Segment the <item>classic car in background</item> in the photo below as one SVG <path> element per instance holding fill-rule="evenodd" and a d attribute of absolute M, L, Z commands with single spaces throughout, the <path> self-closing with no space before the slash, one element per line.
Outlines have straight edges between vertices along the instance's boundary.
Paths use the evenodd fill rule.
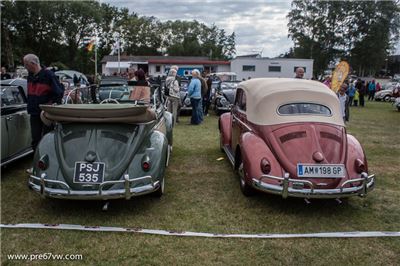
<path fill-rule="evenodd" d="M 0 87 L 1 95 L 1 167 L 17 159 L 27 155 L 33 152 L 31 145 L 30 118 L 27 112 L 26 95 L 26 87 L 11 85 L 6 85 L 3 81 Z"/>
<path fill-rule="evenodd" d="M 192 110 L 190 99 L 188 96 L 188 86 L 190 81 L 187 79 L 181 79 L 180 84 L 180 95 L 181 105 L 180 110 L 181 112 L 190 111 Z"/>
<path fill-rule="evenodd" d="M 69 199 L 98 200 L 121 198 L 129 199 L 134 196 L 152 193 L 160 197 L 164 192 L 164 172 L 169 160 L 172 143 L 172 117 L 170 113 L 165 111 L 160 86 L 148 88 L 151 92 L 151 100 L 150 104 L 136 100 L 135 101 L 114 99 L 102 104 L 67 104 L 55 106 L 41 105 L 46 119 L 55 123 L 55 129 L 43 137 L 34 155 L 33 164 L 33 173 L 29 178 L 29 186 L 44 197 Z"/>
<path fill-rule="evenodd" d="M 368 164 L 362 147 L 355 137 L 347 133 L 340 110 L 339 102 L 335 93 L 319 82 L 305 80 L 277 78 L 264 78 L 245 81 L 239 84 L 231 113 L 226 113 L 220 116 L 219 123 L 221 148 L 240 175 L 240 187 L 244 195 L 250 195 L 256 190 L 280 195 L 284 198 L 289 197 L 316 198 L 340 198 L 356 195 L 363 196 L 374 187 L 375 175 L 368 175 Z"/>
<path fill-rule="evenodd" d="M 383 101 L 388 102 L 394 100 L 394 98 L 392 96 L 392 88 L 388 89 L 381 90 L 375 93 L 374 98 L 375 101 Z"/>
<path fill-rule="evenodd" d="M 105 100 L 109 98 L 116 99 L 120 99 L 123 95 L 125 93 L 128 91 L 128 80 L 124 78 L 111 76 L 109 77 L 103 77 L 101 81 L 100 82 L 98 89 L 98 97 L 100 102 Z"/>
<path fill-rule="evenodd" d="M 238 86 L 239 82 L 221 82 L 219 86 L 217 88 L 215 92 L 214 101 L 214 108 L 217 115 L 219 115 L 225 112 L 229 112 L 230 111 L 233 104 L 237 86 Z"/>

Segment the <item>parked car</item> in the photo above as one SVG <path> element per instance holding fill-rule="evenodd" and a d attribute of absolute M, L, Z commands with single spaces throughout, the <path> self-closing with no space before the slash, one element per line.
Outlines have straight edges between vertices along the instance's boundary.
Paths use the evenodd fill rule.
<path fill-rule="evenodd" d="M 368 166 L 364 151 L 354 136 L 347 134 L 341 113 L 338 98 L 334 92 L 321 83 L 314 81 L 280 78 L 260 78 L 242 82 L 238 85 L 234 104 L 230 113 L 222 114 L 219 119 L 220 139 L 221 147 L 239 174 L 240 180 L 240 187 L 244 195 L 250 195 L 256 190 L 280 195 L 284 198 L 289 197 L 316 198 L 339 198 L 357 195 L 363 196 L 374 188 L 375 175 L 368 175 Z"/>
<path fill-rule="evenodd" d="M 0 84 L 9 85 L 19 86 L 23 88 L 25 96 L 26 94 L 27 96 L 27 79 L 21 78 L 12 78 L 14 79 L 10 79 L 2 80 L 1 79 Z"/>
<path fill-rule="evenodd" d="M 151 100 L 150 104 L 143 102 L 117 99 L 101 104 L 67 104 L 55 106 L 44 105 L 40 106 L 44 111 L 44 118 L 55 123 L 55 129 L 43 137 L 34 155 L 33 164 L 33 173 L 29 178 L 29 186 L 44 197 L 68 199 L 95 200 L 103 200 L 121 198 L 129 199 L 134 196 L 152 193 L 160 197 L 164 192 L 164 173 L 167 166 L 172 145 L 172 115 L 164 110 L 163 100 L 160 87 L 151 87 Z"/>
<path fill-rule="evenodd" d="M 104 77 L 100 82 L 98 89 L 99 101 L 103 101 L 108 98 L 119 99 L 128 91 L 128 80 L 124 78 L 120 77 L 117 77 L 111 76 L 109 77 Z"/>
<path fill-rule="evenodd" d="M 376 92 L 374 97 L 375 101 L 383 101 L 388 102 L 392 100 L 392 89 L 384 89 L 386 90 L 381 90 L 377 92 Z"/>
<path fill-rule="evenodd" d="M 180 96 L 181 104 L 180 111 L 182 112 L 187 111 L 191 111 L 192 109 L 190 99 L 188 96 L 188 86 L 190 81 L 187 79 L 181 79 L 180 84 Z"/>
<path fill-rule="evenodd" d="M 229 112 L 234 102 L 234 99 L 237 86 L 240 82 L 221 82 L 219 86 L 216 90 L 215 96 L 214 99 L 214 106 L 216 114 L 219 115 L 225 112 Z"/>
<path fill-rule="evenodd" d="M 9 163 L 24 156 L 31 154 L 33 151 L 31 146 L 30 117 L 27 112 L 27 108 L 26 87 L 25 89 L 21 86 L 3 84 L 3 81 L 0 87 L 1 95 L 1 166 L 4 166 Z"/>

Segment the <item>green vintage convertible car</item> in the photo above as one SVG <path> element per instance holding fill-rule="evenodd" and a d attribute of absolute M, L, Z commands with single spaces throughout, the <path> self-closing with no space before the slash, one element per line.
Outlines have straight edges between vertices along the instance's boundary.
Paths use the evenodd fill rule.
<path fill-rule="evenodd" d="M 43 137 L 34 155 L 33 174 L 29 176 L 29 187 L 44 197 L 68 199 L 91 200 L 104 200 L 120 198 L 130 199 L 130 197 L 152 193 L 160 197 L 164 192 L 164 172 L 169 160 L 170 152 L 172 148 L 172 118 L 170 113 L 165 111 L 160 88 L 152 85 L 150 92 L 151 102 L 120 97 L 116 99 L 110 97 L 99 104 L 82 104 L 42 105 L 43 115 L 44 120 L 55 122 L 55 130 Z"/>

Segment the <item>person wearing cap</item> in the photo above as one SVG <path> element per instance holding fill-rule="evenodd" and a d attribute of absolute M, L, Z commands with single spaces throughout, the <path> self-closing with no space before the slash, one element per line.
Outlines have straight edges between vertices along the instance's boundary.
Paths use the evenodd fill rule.
<path fill-rule="evenodd" d="M 190 73 L 192 74 L 192 78 L 188 87 L 188 96 L 190 99 L 192 107 L 192 115 L 190 124 L 194 125 L 198 125 L 202 122 L 203 118 L 203 112 L 201 100 L 202 100 L 201 95 L 201 83 L 199 78 L 200 74 L 199 70 L 195 69 Z"/>
<path fill-rule="evenodd" d="M 178 114 L 178 109 L 180 101 L 180 89 L 178 81 L 176 78 L 177 72 L 176 70 L 171 68 L 168 74 L 168 77 L 166 78 L 165 85 L 168 90 L 169 94 L 167 97 L 167 108 L 170 113 L 172 113 L 173 117 L 173 124 L 175 125 L 178 121 L 177 122 Z"/>

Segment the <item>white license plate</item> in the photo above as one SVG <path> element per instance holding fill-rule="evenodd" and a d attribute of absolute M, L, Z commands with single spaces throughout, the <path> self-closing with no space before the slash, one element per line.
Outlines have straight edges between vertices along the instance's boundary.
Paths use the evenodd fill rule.
<path fill-rule="evenodd" d="M 99 184 L 103 182 L 105 168 L 105 164 L 100 162 L 89 163 L 85 162 L 76 162 L 75 164 L 74 175 L 74 183 L 95 184 Z"/>
<path fill-rule="evenodd" d="M 298 177 L 302 177 L 325 178 L 340 178 L 345 177 L 345 168 L 343 164 L 297 164 L 297 175 Z"/>

